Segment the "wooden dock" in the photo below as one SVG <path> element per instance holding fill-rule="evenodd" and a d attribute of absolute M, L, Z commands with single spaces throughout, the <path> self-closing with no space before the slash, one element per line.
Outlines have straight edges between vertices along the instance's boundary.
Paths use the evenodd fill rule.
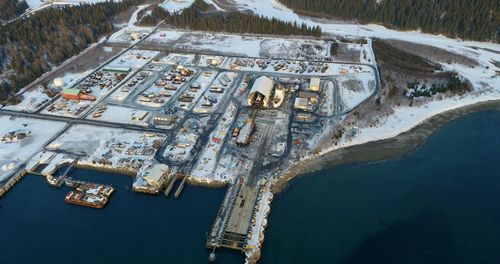
<path fill-rule="evenodd" d="M 18 171 L 16 175 L 12 177 L 1 187 L 0 188 L 0 197 L 2 197 L 18 182 L 27 174 L 26 170 L 22 169 L 23 170 Z"/>
<path fill-rule="evenodd" d="M 176 181 L 179 180 L 181 180 L 181 182 L 179 186 L 177 188 L 174 194 L 175 199 L 176 198 L 179 198 L 182 191 L 183 190 L 187 180 L 189 176 L 184 174 L 175 174 L 170 178 L 166 188 L 164 192 L 164 195 L 168 197 L 174 186 Z"/>

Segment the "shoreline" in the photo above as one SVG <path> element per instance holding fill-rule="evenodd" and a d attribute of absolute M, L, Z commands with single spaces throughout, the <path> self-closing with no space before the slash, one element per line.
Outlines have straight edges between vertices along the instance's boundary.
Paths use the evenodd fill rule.
<path fill-rule="evenodd" d="M 274 180 L 271 188 L 273 193 L 277 194 L 284 190 L 288 185 L 289 181 L 301 176 L 340 165 L 367 162 L 374 162 L 387 160 L 401 157 L 410 153 L 416 150 L 427 141 L 430 136 L 443 126 L 456 119 L 475 112 L 494 110 L 500 110 L 500 100 L 490 100 L 456 108 L 440 113 L 429 118 L 394 137 L 343 147 L 329 151 L 318 156 L 312 156 L 291 167 Z"/>

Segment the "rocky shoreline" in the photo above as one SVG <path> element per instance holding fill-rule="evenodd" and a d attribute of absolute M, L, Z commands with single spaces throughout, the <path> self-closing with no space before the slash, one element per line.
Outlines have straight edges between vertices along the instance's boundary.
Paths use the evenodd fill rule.
<path fill-rule="evenodd" d="M 329 151 L 320 155 L 311 156 L 300 162 L 284 172 L 282 175 L 274 179 L 272 187 L 273 193 L 279 193 L 288 186 L 288 182 L 296 177 L 342 164 L 350 164 L 355 163 L 386 160 L 400 157 L 415 150 L 424 143 L 431 135 L 445 124 L 458 118 L 474 112 L 492 110 L 500 110 L 500 100 L 493 100 L 473 104 L 444 112 L 430 118 L 395 137 L 376 141 L 368 142 L 363 144 L 348 146 Z"/>

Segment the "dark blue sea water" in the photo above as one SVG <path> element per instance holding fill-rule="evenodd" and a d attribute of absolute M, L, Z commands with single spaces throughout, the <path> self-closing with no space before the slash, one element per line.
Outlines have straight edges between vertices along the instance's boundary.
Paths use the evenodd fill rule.
<path fill-rule="evenodd" d="M 396 160 L 366 164 L 344 165 L 295 179 L 287 190 L 275 197 L 272 208 L 260 263 L 500 263 L 500 111 L 487 111 L 472 114 L 454 121 L 441 129 L 416 151 Z M 63 201 L 68 188 L 50 188 L 43 177 L 27 176 L 0 201 L 0 263 L 125 263 L 150 262 L 177 263 L 207 263 L 208 251 L 204 248 L 205 234 L 209 230 L 226 190 L 187 186 L 180 199 L 134 193 L 129 189 L 133 180 L 128 176 L 76 169 L 71 176 L 81 179 L 114 185 L 117 189 L 108 206 L 101 210 L 69 205 Z M 219 263 L 240 263 L 244 260 L 239 253 L 219 250 Z"/>
<path fill-rule="evenodd" d="M 289 189 L 277 197 L 272 206 L 261 263 L 361 263 L 365 264 L 416 263 L 426 264 L 433 263 L 449 264 L 466 263 L 500 263 L 500 111 L 488 111 L 471 114 L 452 122 L 441 129 L 416 151 L 399 159 L 377 163 L 340 166 L 293 180 Z"/>

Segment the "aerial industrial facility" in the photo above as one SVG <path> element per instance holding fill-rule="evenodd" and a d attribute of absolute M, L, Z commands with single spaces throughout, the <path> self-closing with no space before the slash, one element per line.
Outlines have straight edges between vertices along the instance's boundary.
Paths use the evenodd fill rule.
<path fill-rule="evenodd" d="M 353 65 L 328 61 L 321 62 L 286 58 L 230 56 L 198 53 L 166 53 L 159 50 L 129 48 L 117 53 L 114 57 L 73 81 L 59 77 L 52 80 L 42 99 L 33 98 L 21 103 L 23 109 L 12 114 L 24 114 L 27 119 L 40 117 L 53 120 L 53 130 L 46 131 L 22 119 L 2 120 L 12 125 L 2 131 L 2 144 L 10 144 L 21 149 L 23 157 L 16 160 L 0 159 L 5 175 L 22 175 L 10 178 L 0 194 L 4 193 L 25 174 L 15 174 L 20 171 L 45 176 L 50 186 L 74 188 L 65 198 L 65 202 L 96 208 L 105 207 L 113 190 L 111 186 L 81 182 L 70 177 L 72 168 L 87 168 L 116 172 L 134 177 L 131 190 L 149 194 L 180 197 L 185 184 L 216 186 L 229 185 L 226 197 L 207 237 L 206 246 L 215 249 L 223 247 L 240 250 L 248 255 L 253 255 L 262 243 L 259 239 L 264 229 L 267 210 L 273 196 L 269 189 L 276 169 L 285 170 L 294 162 L 311 153 L 331 131 L 340 116 L 351 109 L 343 93 L 363 100 L 375 93 L 376 71 L 371 65 Z M 363 79 L 361 93 L 342 92 L 334 76 Z M 322 42 L 313 57 L 326 56 L 330 43 Z M 22 149 L 23 144 L 26 139 L 39 141 L 37 148 Z M 129 34 L 136 42 L 148 40 L 147 36 Z"/>

